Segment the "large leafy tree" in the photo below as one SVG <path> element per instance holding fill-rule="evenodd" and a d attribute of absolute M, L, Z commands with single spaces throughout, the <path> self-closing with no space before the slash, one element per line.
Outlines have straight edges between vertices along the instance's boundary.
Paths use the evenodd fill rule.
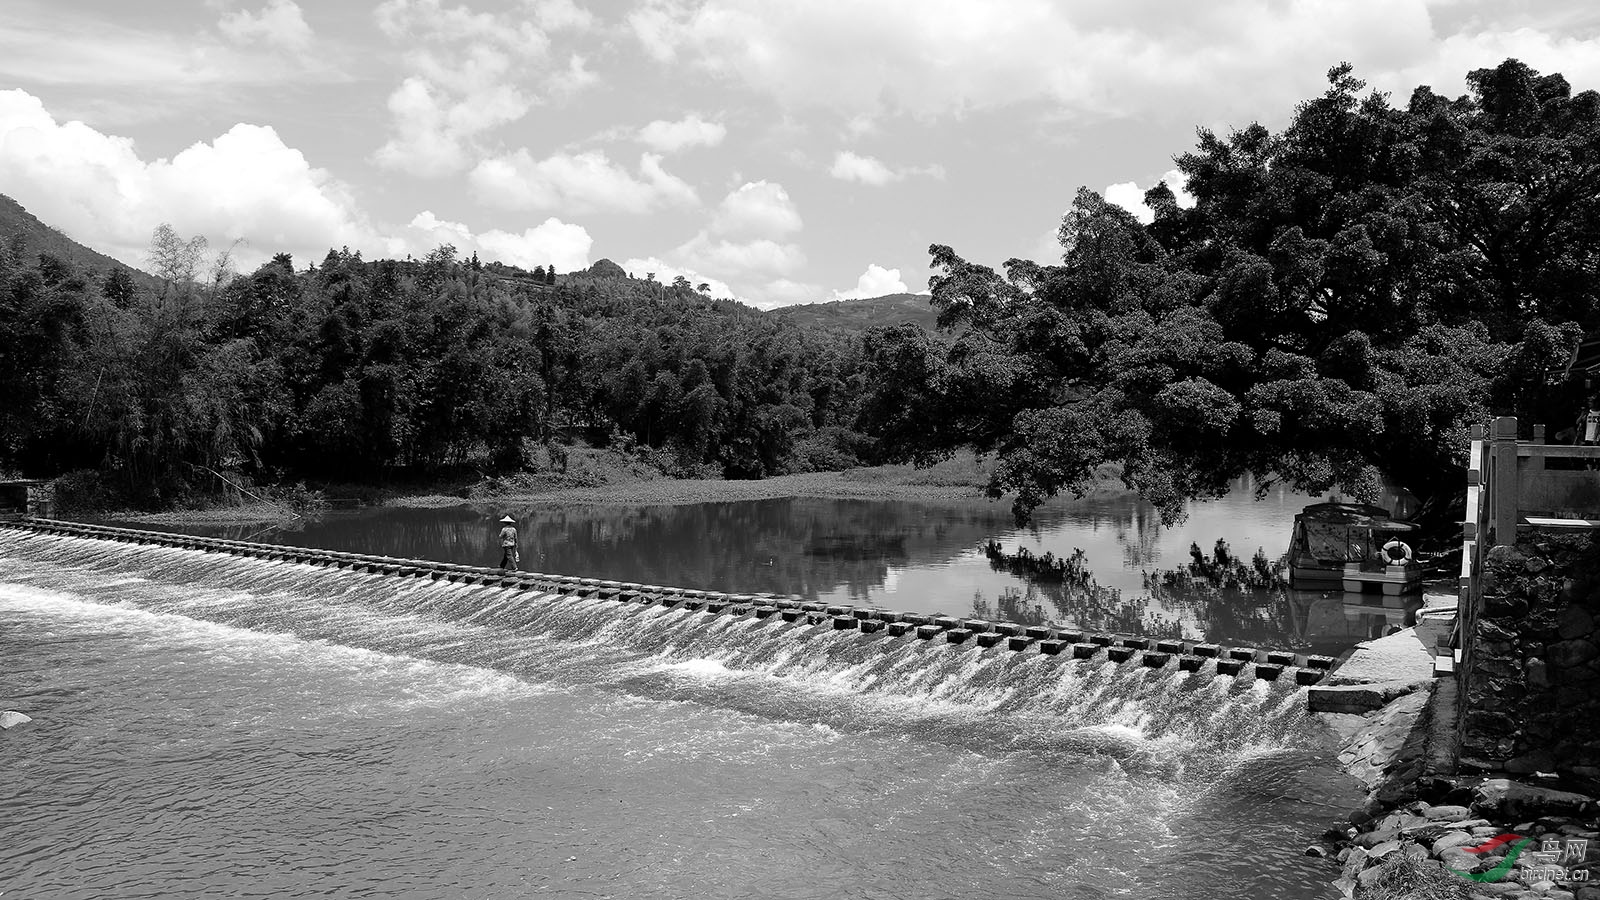
<path fill-rule="evenodd" d="M 935 342 L 903 330 L 877 332 L 867 342 L 868 377 L 877 388 L 864 407 L 864 420 L 890 455 L 923 460 L 964 444 L 1000 452 L 990 494 L 1013 494 L 1019 521 L 1050 495 L 1083 487 L 1103 463 L 1120 463 L 1125 481 L 1175 519 L 1188 498 L 1217 496 L 1243 472 L 1282 479 L 1307 493 L 1339 488 L 1370 497 L 1385 474 L 1436 503 L 1457 490 L 1468 424 L 1504 412 L 1564 423 L 1574 399 L 1551 386 L 1583 328 L 1594 326 L 1600 225 L 1600 96 L 1512 61 L 1470 74 L 1471 95 L 1449 101 L 1420 87 L 1403 109 L 1365 90 L 1346 64 L 1330 70 L 1328 92 L 1302 104 L 1281 134 L 1256 124 L 1224 137 L 1202 130 L 1196 149 L 1176 159 L 1196 204 L 1185 210 L 1164 183 L 1144 198 L 1155 214 L 1149 226 L 1085 189 L 1061 224 L 1059 265 L 1011 259 L 1000 273 L 934 245 L 932 292 L 946 336 Z"/>

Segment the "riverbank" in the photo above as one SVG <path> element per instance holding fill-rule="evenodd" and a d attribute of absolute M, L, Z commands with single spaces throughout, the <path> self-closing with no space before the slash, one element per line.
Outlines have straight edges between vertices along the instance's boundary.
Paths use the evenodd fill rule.
<path fill-rule="evenodd" d="M 1600 824 L 1594 797 L 1549 787 L 1555 776 L 1535 773 L 1528 784 L 1507 778 L 1457 774 L 1451 751 L 1459 698 L 1454 678 L 1433 678 L 1426 660 L 1444 622 L 1436 620 L 1360 646 L 1323 683 L 1309 692 L 1313 710 L 1323 710 L 1324 721 L 1344 736 L 1339 762 L 1367 788 L 1368 800 L 1341 830 L 1330 831 L 1341 873 L 1333 885 L 1352 900 L 1485 900 L 1504 896 L 1523 900 L 1600 900 L 1600 886 L 1588 883 L 1592 871 L 1600 867 L 1589 851 L 1600 844 Z M 1334 710 L 1365 708 L 1364 717 Z M 1306 853 L 1320 856 L 1328 850 L 1314 845 Z"/>
<path fill-rule="evenodd" d="M 796 498 L 891 500 L 937 503 L 991 503 L 984 493 L 994 460 L 965 453 L 924 469 L 906 465 L 888 465 L 827 472 L 800 473 L 757 480 L 696 479 L 673 478 L 591 451 L 573 471 L 562 473 L 527 473 L 460 484 L 409 485 L 393 488 L 371 488 L 353 505 L 440 508 L 470 503 L 515 507 L 539 504 L 606 506 L 654 506 Z M 105 519 L 156 524 L 239 524 L 279 522 L 317 515 L 318 508 L 295 508 L 281 504 L 254 502 L 245 504 L 158 512 L 119 511 L 103 515 Z M 1096 496 L 1124 492 L 1117 466 L 1104 466 L 1086 496 Z M 337 497 L 338 490 L 324 492 Z"/>

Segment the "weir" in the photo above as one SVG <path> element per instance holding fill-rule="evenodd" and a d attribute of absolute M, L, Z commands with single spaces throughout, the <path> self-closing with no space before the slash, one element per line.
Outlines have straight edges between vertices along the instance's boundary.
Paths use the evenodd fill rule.
<path fill-rule="evenodd" d="M 498 587 L 508 593 L 499 603 L 509 615 L 519 600 L 596 600 L 618 605 L 649 606 L 700 614 L 697 619 L 706 632 L 726 627 L 726 620 L 747 620 L 752 623 L 798 623 L 811 628 L 871 636 L 882 651 L 920 643 L 952 645 L 956 648 L 1078 660 L 1104 660 L 1124 666 L 1269 682 L 1281 679 L 1301 686 L 1319 683 L 1336 661 L 1330 657 L 1252 647 L 1232 647 L 1187 640 L 1157 640 L 1135 635 L 1092 633 L 1074 629 L 990 621 L 982 619 L 822 603 L 772 594 L 737 594 L 459 565 L 425 560 L 397 558 L 33 518 L 0 523 L 0 532 L 168 547 L 199 554 L 220 554 L 365 574 L 370 577 Z"/>

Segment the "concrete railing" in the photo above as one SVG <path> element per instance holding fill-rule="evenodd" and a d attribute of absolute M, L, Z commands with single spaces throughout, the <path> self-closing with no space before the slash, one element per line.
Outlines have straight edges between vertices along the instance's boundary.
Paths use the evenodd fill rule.
<path fill-rule="evenodd" d="M 895 639 L 934 641 L 1082 659 L 1102 658 L 1157 669 L 1172 665 L 1181 671 L 1201 672 L 1207 662 L 1213 662 L 1215 674 L 1277 680 L 1287 672 L 1298 685 L 1318 684 L 1337 661 L 1331 657 L 1276 650 L 1038 626 L 945 615 L 831 604 L 772 594 L 734 594 L 435 562 L 41 519 L 0 522 L 0 528 L 42 534 L 170 547 L 361 572 L 376 575 L 498 586 L 523 591 L 669 607 L 714 614 L 784 622 L 800 622 Z"/>

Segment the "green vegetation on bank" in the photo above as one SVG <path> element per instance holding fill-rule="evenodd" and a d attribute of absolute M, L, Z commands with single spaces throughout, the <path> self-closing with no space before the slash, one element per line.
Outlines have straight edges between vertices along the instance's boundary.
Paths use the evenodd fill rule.
<path fill-rule="evenodd" d="M 282 253 L 247 276 L 231 277 L 224 256 L 210 261 L 201 241 L 185 241 L 163 226 L 149 254 L 161 282 L 146 288 L 121 267 L 92 272 L 48 253 L 30 251 L 24 235 L 0 248 L 0 390 L 9 400 L 0 411 L 0 465 L 39 475 L 67 474 L 63 498 L 103 506 L 158 506 L 222 487 L 224 477 L 261 483 L 390 481 L 456 474 L 518 472 L 539 456 L 559 471 L 570 443 L 617 448 L 670 475 L 751 478 L 856 465 L 871 442 L 852 429 L 861 388 L 856 337 L 804 330 L 734 302 L 710 299 L 687 286 L 621 277 L 609 263 L 559 277 L 459 259 L 447 245 L 418 260 L 368 262 L 348 251 L 332 251 L 318 264 L 301 270 Z"/>

